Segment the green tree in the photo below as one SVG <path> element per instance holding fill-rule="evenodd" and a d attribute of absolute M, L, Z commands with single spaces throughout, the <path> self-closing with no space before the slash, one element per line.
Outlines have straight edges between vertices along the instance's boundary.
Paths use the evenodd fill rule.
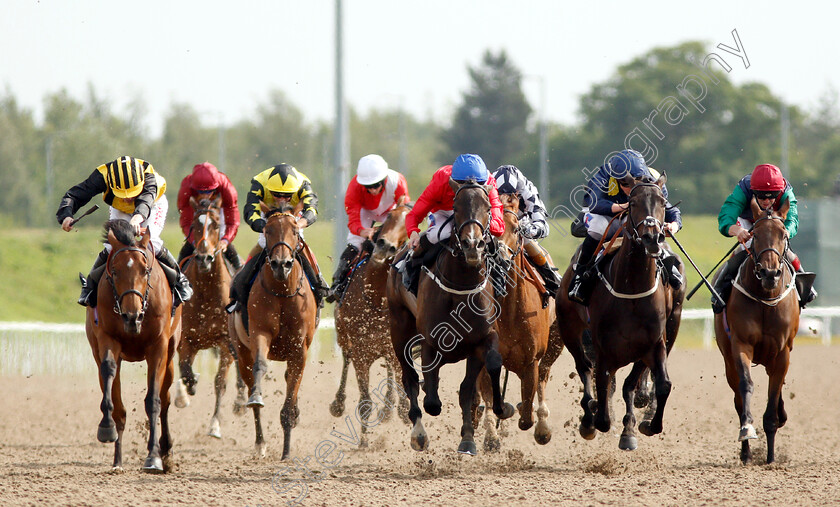
<path fill-rule="evenodd" d="M 488 50 L 484 54 L 480 66 L 468 68 L 472 88 L 463 94 L 463 102 L 455 112 L 451 127 L 443 131 L 443 141 L 447 150 L 440 154 L 440 160 L 451 162 L 459 153 L 470 152 L 480 154 L 490 169 L 506 163 L 519 155 L 526 146 L 528 141 L 526 126 L 528 118 L 532 111 L 521 89 L 522 74 L 509 59 L 504 49 L 495 55 Z"/>

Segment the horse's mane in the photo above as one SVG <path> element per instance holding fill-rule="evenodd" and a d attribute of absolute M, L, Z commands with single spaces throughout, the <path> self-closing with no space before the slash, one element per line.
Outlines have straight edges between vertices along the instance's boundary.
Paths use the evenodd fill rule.
<path fill-rule="evenodd" d="M 103 238 L 107 243 L 109 231 L 113 233 L 116 239 L 121 243 L 127 246 L 136 246 L 136 241 L 133 227 L 125 219 L 116 219 L 107 221 L 104 226 Z"/>
<path fill-rule="evenodd" d="M 293 212 L 294 208 L 290 203 L 282 203 L 277 207 L 271 209 L 265 213 L 265 218 L 266 220 L 270 217 L 276 214 L 285 213 L 289 213 Z"/>

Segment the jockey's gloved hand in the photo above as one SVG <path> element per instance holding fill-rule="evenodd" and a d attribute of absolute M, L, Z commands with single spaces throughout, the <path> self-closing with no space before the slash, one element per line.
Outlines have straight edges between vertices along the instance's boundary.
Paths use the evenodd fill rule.
<path fill-rule="evenodd" d="M 258 233 L 262 233 L 266 224 L 265 220 L 261 218 L 258 219 L 251 223 L 251 227 L 253 231 Z"/>
<path fill-rule="evenodd" d="M 520 220 L 520 229 L 523 236 L 528 239 L 540 239 L 546 236 L 547 231 L 545 223 L 541 222 L 526 222 L 524 228 Z"/>

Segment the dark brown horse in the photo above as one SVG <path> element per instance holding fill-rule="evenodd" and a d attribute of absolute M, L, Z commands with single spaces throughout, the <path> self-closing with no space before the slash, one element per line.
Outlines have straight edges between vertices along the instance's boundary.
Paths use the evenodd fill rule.
<path fill-rule="evenodd" d="M 133 227 L 126 220 L 115 220 L 105 223 L 106 240 L 111 247 L 103 278 L 97 289 L 97 307 L 86 309 L 86 331 L 99 371 L 100 386 L 103 393 L 101 408 L 103 415 L 97 431 L 97 439 L 101 442 L 115 442 L 115 450 L 113 466 L 115 470 L 122 470 L 122 443 L 126 420 L 126 411 L 121 397 L 120 370 L 122 361 L 146 361 L 148 369 L 148 390 L 145 399 L 145 407 L 149 425 L 148 453 L 142 469 L 146 472 L 161 473 L 170 468 L 172 441 L 169 430 L 168 415 L 170 400 L 169 390 L 174 376 L 174 357 L 181 331 L 181 307 L 172 312 L 172 296 L 166 276 L 156 260 L 147 230 L 139 242 L 135 239 Z"/>
<path fill-rule="evenodd" d="M 425 450 L 429 440 L 421 421 L 422 414 L 418 404 L 419 380 L 411 354 L 414 345 L 420 345 L 425 396 L 423 404 L 425 411 L 434 417 L 441 413 L 442 404 L 438 394 L 440 366 L 466 359 L 466 373 L 459 390 L 459 400 L 462 412 L 461 442 L 458 447 L 458 452 L 476 455 L 472 411 L 478 376 L 485 364 L 491 379 L 494 414 L 503 415 L 499 380 L 503 360 L 498 351 L 498 336 L 493 324 L 498 315 L 498 305 L 493 298 L 492 286 L 489 282 L 486 262 L 490 216 L 489 187 L 470 181 L 460 184 L 450 179 L 450 184 L 455 193 L 453 208 L 453 228 L 446 252 L 442 252 L 432 267 L 423 269 L 416 299 L 401 284 L 401 274 L 394 270 L 389 273 L 387 289 L 392 343 L 402 369 L 403 385 L 410 401 L 409 419 L 412 423 L 411 446 L 416 450 Z"/>
<path fill-rule="evenodd" d="M 788 368 L 794 338 L 798 329 L 800 312 L 795 284 L 795 270 L 785 260 L 785 254 L 789 247 L 789 239 L 784 223 L 789 207 L 788 200 L 784 203 L 778 213 L 761 209 L 754 198 L 750 204 L 754 219 L 752 244 L 749 249 L 749 256 L 740 268 L 724 312 L 715 316 L 716 341 L 724 359 L 727 380 L 734 393 L 735 407 L 740 419 L 741 461 L 745 463 L 750 459 L 749 440 L 757 438 L 750 407 L 753 385 L 750 372 L 751 363 L 763 365 L 769 377 L 768 402 L 763 418 L 763 425 L 767 440 L 767 464 L 775 461 L 774 443 L 776 431 L 786 423 L 787 417 L 784 407 L 782 388 Z"/>
<path fill-rule="evenodd" d="M 340 383 L 335 399 L 330 406 L 330 413 L 337 418 L 344 413 L 345 391 L 348 368 L 351 361 L 355 370 L 360 394 L 360 404 L 373 403 L 384 409 L 377 421 L 389 419 L 392 411 L 384 407 L 395 407 L 397 402 L 394 390 L 395 369 L 401 376 L 401 371 L 391 342 L 388 312 L 386 308 L 386 282 L 391 263 L 397 251 L 408 239 L 405 224 L 405 217 L 410 208 L 402 204 L 390 212 L 376 234 L 372 252 L 353 272 L 345 293 L 335 309 L 335 324 L 338 344 L 343 352 L 343 366 Z M 379 357 L 384 359 L 387 372 L 387 389 L 384 393 L 379 389 L 373 391 L 382 403 L 371 400 L 369 389 L 370 367 Z M 367 420 L 361 421 L 360 447 L 367 447 Z M 407 400 L 401 396 L 399 402 L 403 416 L 407 418 Z M 367 417 L 368 413 L 363 411 L 362 416 Z"/>
<path fill-rule="evenodd" d="M 219 356 L 219 366 L 215 381 L 216 401 L 208 435 L 221 439 L 220 423 L 222 398 L 226 390 L 228 369 L 235 359 L 228 329 L 227 315 L 223 309 L 228 301 L 231 279 L 231 275 L 224 258 L 221 247 L 221 196 L 215 195 L 212 200 L 190 198 L 190 205 L 195 211 L 190 231 L 195 247 L 194 253 L 187 259 L 183 270 L 194 290 L 194 295 L 183 307 L 182 334 L 178 349 L 181 378 L 176 392 L 175 405 L 180 408 L 189 406 L 189 396 L 196 393 L 197 374 L 193 373 L 192 364 L 198 351 L 215 347 Z M 236 367 L 238 394 L 233 410 L 238 413 L 244 412 L 245 396 L 245 386 Z"/>
<path fill-rule="evenodd" d="M 249 330 L 245 330 L 240 312 L 231 313 L 229 320 L 231 336 L 238 336 L 239 368 L 249 391 L 248 406 L 253 409 L 256 429 L 256 451 L 260 457 L 265 457 L 266 447 L 259 413 L 264 404 L 262 398 L 262 381 L 268 366 L 268 359 L 287 362 L 286 373 L 286 395 L 280 418 L 284 434 L 282 460 L 289 456 L 292 428 L 296 426 L 299 418 L 298 393 L 308 352 L 318 324 L 318 307 L 297 255 L 302 247 L 302 239 L 291 206 L 284 205 L 277 209 L 269 209 L 262 203 L 262 210 L 265 215 L 266 260 L 253 283 L 248 300 Z"/>
<path fill-rule="evenodd" d="M 557 315 L 563 343 L 572 355 L 584 386 L 584 393 L 581 403 L 584 413 L 579 429 L 585 439 L 595 438 L 595 429 L 606 433 L 610 427 L 609 401 L 611 380 L 619 368 L 634 363 L 621 389 L 627 409 L 623 421 L 624 427 L 619 444 L 620 449 L 631 450 L 636 448 L 634 401 L 639 380 L 646 369 L 650 368 L 654 376 L 655 394 L 653 414 L 639 424 L 639 431 L 648 436 L 661 433 L 664 409 L 671 387 L 666 365 L 667 357 L 678 332 L 684 295 L 684 285 L 676 291 L 665 281 L 656 261 L 666 248 L 663 229 L 666 200 L 661 189 L 667 178 L 663 175 L 654 183 L 627 178 L 626 184 L 632 185 L 621 245 L 613 256 L 598 269 L 599 282 L 595 288 L 588 308 L 569 301 L 567 294 L 574 261 L 569 265 L 556 298 Z M 591 363 L 583 349 L 581 334 L 587 326 L 590 331 L 596 358 L 595 378 L 598 403 L 593 402 L 591 384 L 592 376 Z"/>
<path fill-rule="evenodd" d="M 517 375 L 521 382 L 521 395 L 519 429 L 526 430 L 534 426 L 533 401 L 536 393 L 539 399 L 538 420 L 534 435 L 538 444 L 547 444 L 551 438 L 551 431 L 547 423 L 549 410 L 544 398 L 545 383 L 539 370 L 540 362 L 546 351 L 552 330 L 556 334 L 554 305 L 543 307 L 541 291 L 533 281 L 538 276 L 527 260 L 523 251 L 524 239 L 519 233 L 519 196 L 504 194 L 499 196 L 504 206 L 505 218 L 505 232 L 500 239 L 501 247 L 511 262 L 507 277 L 507 295 L 499 300 L 501 312 L 495 324 L 499 337 L 499 348 L 505 368 Z M 501 447 L 494 420 L 488 413 L 485 419 L 485 450 L 496 450 Z M 484 371 L 480 378 L 480 390 L 485 402 L 489 403 L 492 395 L 489 377 Z M 546 370 L 545 379 L 549 376 Z"/>

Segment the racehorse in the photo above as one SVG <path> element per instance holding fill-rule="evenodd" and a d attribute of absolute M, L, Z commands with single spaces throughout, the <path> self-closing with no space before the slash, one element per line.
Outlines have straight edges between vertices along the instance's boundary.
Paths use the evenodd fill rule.
<path fill-rule="evenodd" d="M 514 194 L 504 194 L 499 196 L 504 208 L 505 232 L 498 242 L 511 262 L 507 275 L 507 295 L 499 299 L 501 309 L 500 316 L 495 322 L 499 338 L 499 348 L 505 368 L 515 373 L 521 380 L 521 395 L 519 429 L 527 430 L 534 425 L 533 414 L 533 402 L 535 393 L 539 398 L 538 420 L 534 435 L 535 441 L 543 446 L 551 440 L 551 431 L 547 423 L 549 410 L 544 398 L 544 392 L 548 371 L 540 372 L 539 366 L 548 346 L 550 332 L 556 334 L 554 305 L 543 307 L 541 291 L 534 282 L 538 275 L 525 257 L 523 249 L 525 240 L 519 231 L 519 196 Z M 485 419 L 485 450 L 498 450 L 501 444 L 490 414 Z M 483 398 L 489 403 L 492 395 L 488 376 L 483 371 L 479 381 L 479 387 Z"/>
<path fill-rule="evenodd" d="M 784 223 L 790 205 L 786 200 L 777 214 L 771 208 L 761 209 L 754 198 L 750 204 L 754 218 L 752 243 L 749 249 L 749 255 L 740 268 L 724 312 L 715 316 L 716 341 L 725 363 L 727 381 L 734 393 L 734 404 L 740 419 L 741 462 L 746 463 L 750 457 L 749 440 L 757 438 L 750 408 L 753 385 L 750 372 L 750 364 L 762 364 L 769 377 L 768 402 L 763 418 L 763 425 L 767 440 L 767 464 L 775 462 L 775 432 L 787 422 L 787 416 L 783 403 L 782 388 L 788 368 L 794 338 L 798 330 L 800 312 L 795 285 L 795 269 L 784 259 L 790 243 Z"/>
<path fill-rule="evenodd" d="M 662 189 L 667 177 L 663 174 L 656 182 L 625 177 L 623 184 L 632 186 L 621 244 L 614 256 L 595 268 L 600 281 L 594 289 L 588 308 L 570 301 L 567 294 L 574 258 L 568 267 L 556 299 L 557 316 L 563 343 L 573 357 L 584 388 L 581 404 L 585 412 L 578 429 L 585 440 L 594 438 L 596 429 L 604 433 L 610 429 L 609 401 L 612 381 L 618 368 L 634 363 L 623 385 L 622 391 L 626 406 L 619 448 L 630 451 L 636 448 L 634 401 L 641 376 L 649 367 L 654 377 L 655 397 L 651 411 L 639 425 L 639 432 L 651 436 L 661 432 L 665 404 L 671 389 L 666 361 L 679 329 L 685 285 L 675 290 L 667 282 L 667 275 L 658 268 L 657 260 L 665 251 L 663 224 L 666 202 Z M 598 403 L 593 402 L 591 385 L 592 377 L 591 363 L 583 349 L 581 334 L 587 326 L 591 334 L 596 361 L 595 376 Z"/>
<path fill-rule="evenodd" d="M 221 251 L 221 195 L 215 195 L 212 200 L 206 199 L 197 200 L 191 196 L 189 203 L 195 211 L 190 230 L 195 247 L 194 253 L 186 259 L 183 270 L 194 290 L 194 295 L 183 307 L 182 334 L 178 349 L 181 378 L 176 390 L 175 405 L 180 408 L 188 406 L 190 401 L 188 396 L 196 393 L 197 374 L 193 373 L 192 364 L 198 351 L 216 347 L 219 355 L 219 366 L 215 381 L 216 401 L 208 435 L 221 439 L 220 423 L 222 398 L 226 390 L 228 370 L 234 359 L 232 343 L 229 336 L 227 318 L 224 308 L 228 301 L 231 282 L 231 275 Z M 237 413 L 245 412 L 245 385 L 236 367 L 238 393 L 233 410 Z"/>
<path fill-rule="evenodd" d="M 249 330 L 244 329 L 240 310 L 229 316 L 230 334 L 238 338 L 239 369 L 249 390 L 247 406 L 253 409 L 256 431 L 255 446 L 258 456 L 265 457 L 266 448 L 259 412 L 264 405 L 262 398 L 262 381 L 268 366 L 267 360 L 286 361 L 286 395 L 280 418 L 284 434 L 282 460 L 288 458 L 292 431 L 299 421 L 298 394 L 308 351 L 317 328 L 319 314 L 314 296 L 297 255 L 301 255 L 302 239 L 292 207 L 287 204 L 271 209 L 261 202 L 261 208 L 265 216 L 266 259 L 251 288 L 247 308 L 249 319 Z"/>
<path fill-rule="evenodd" d="M 113 220 L 105 223 L 105 238 L 111 248 L 105 267 L 104 276 L 97 289 L 97 306 L 86 310 L 86 333 L 99 369 L 103 398 L 100 406 L 103 416 L 97 431 L 97 439 L 102 443 L 115 442 L 113 470 L 122 470 L 122 445 L 126 419 L 126 411 L 121 396 L 120 369 L 122 360 L 133 362 L 146 360 L 148 369 L 148 390 L 145 399 L 145 408 L 149 424 L 148 455 L 141 470 L 151 473 L 162 473 L 170 469 L 172 442 L 169 430 L 168 415 L 170 400 L 169 390 L 174 376 L 174 356 L 181 333 L 181 308 L 173 309 L 173 298 L 165 273 L 156 261 L 149 233 L 145 230 L 140 242 L 136 240 L 133 227 L 126 220 Z M 159 429 L 157 423 L 159 417 L 161 423 Z"/>
<path fill-rule="evenodd" d="M 470 180 L 461 184 L 451 179 L 449 183 L 455 194 L 453 206 L 453 230 L 445 251 L 438 256 L 431 268 L 423 267 L 416 298 L 403 287 L 400 274 L 396 269 L 389 272 L 387 289 L 392 345 L 402 368 L 402 381 L 410 402 L 409 418 L 413 426 L 411 437 L 411 447 L 417 451 L 427 449 L 428 437 L 421 421 L 422 415 L 418 402 L 419 380 L 411 354 L 414 345 L 420 345 L 425 396 L 423 405 L 426 412 L 434 417 L 441 413 L 442 405 L 438 394 L 440 366 L 466 359 L 466 373 L 459 390 L 459 400 L 462 413 L 461 441 L 457 452 L 476 455 L 472 410 L 478 376 L 485 364 L 491 379 L 494 414 L 503 414 L 499 381 L 502 363 L 498 348 L 498 336 L 492 322 L 498 317 L 498 305 L 493 298 L 492 286 L 488 284 L 487 255 L 490 212 L 489 187 Z"/>
<path fill-rule="evenodd" d="M 344 413 L 345 391 L 348 368 L 351 361 L 355 370 L 360 394 L 359 406 L 372 402 L 369 390 L 370 367 L 378 358 L 384 358 L 387 372 L 387 390 L 385 394 L 375 390 L 377 397 L 382 397 L 386 407 L 395 407 L 394 376 L 395 367 L 399 372 L 399 365 L 391 343 L 386 306 L 386 281 L 391 262 L 397 251 L 408 238 L 405 226 L 405 217 L 411 207 L 402 205 L 392 210 L 377 231 L 370 255 L 358 261 L 342 298 L 336 306 L 334 311 L 337 342 L 342 349 L 343 365 L 340 383 L 335 399 L 330 405 L 330 413 L 337 418 Z M 360 414 L 364 419 L 361 430 L 360 447 L 367 447 L 367 412 L 363 410 Z M 407 421 L 408 401 L 401 395 L 399 402 L 401 414 Z M 385 410 L 380 417 L 383 421 L 390 418 L 392 410 Z"/>

